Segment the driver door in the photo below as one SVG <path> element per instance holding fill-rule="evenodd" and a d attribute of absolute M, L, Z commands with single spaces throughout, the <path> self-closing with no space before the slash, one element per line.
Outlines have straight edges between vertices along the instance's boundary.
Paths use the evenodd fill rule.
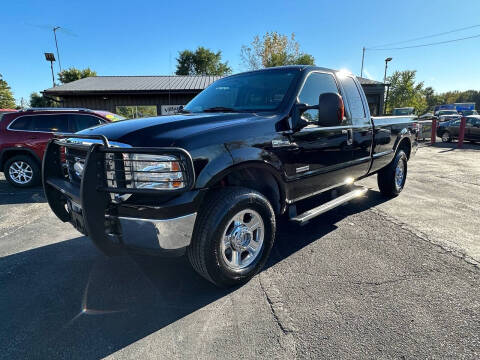
<path fill-rule="evenodd" d="M 328 188 L 343 183 L 349 175 L 348 167 L 352 157 L 352 148 L 349 139 L 352 130 L 350 120 L 346 119 L 338 126 L 323 127 L 318 124 L 318 110 L 309 110 L 303 113 L 302 118 L 308 122 L 307 126 L 291 135 L 291 141 L 295 148 L 288 150 L 287 161 L 284 163 L 287 177 L 289 181 L 289 193 L 292 200 L 298 200 L 320 192 Z M 340 93 L 335 77 L 330 73 L 315 71 L 308 75 L 299 93 L 297 101 L 308 105 L 316 105 L 321 94 L 331 92 Z"/>

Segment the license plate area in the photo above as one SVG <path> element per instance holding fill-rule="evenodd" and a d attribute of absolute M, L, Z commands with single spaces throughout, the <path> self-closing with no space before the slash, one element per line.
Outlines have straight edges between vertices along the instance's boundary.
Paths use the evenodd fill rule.
<path fill-rule="evenodd" d="M 70 213 L 71 219 L 70 221 L 75 228 L 80 232 L 85 235 L 88 235 L 86 231 L 85 226 L 83 214 L 81 206 L 75 202 L 71 200 L 68 200 L 67 203 L 68 212 Z"/>

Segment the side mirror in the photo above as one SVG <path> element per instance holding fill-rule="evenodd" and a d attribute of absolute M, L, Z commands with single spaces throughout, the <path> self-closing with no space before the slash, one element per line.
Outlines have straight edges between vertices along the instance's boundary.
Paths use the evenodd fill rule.
<path fill-rule="evenodd" d="M 318 109 L 319 113 L 318 120 L 318 124 L 325 127 L 334 126 L 338 126 L 342 123 L 344 116 L 345 111 L 342 97 L 337 93 L 324 93 L 320 95 Z"/>
<path fill-rule="evenodd" d="M 307 106 L 306 104 L 298 103 L 294 105 L 292 116 L 292 122 L 291 127 L 294 132 L 299 131 L 310 123 L 301 118 L 303 113 L 308 110 L 318 110 L 318 119 L 317 124 L 324 127 L 333 126 L 337 126 L 342 123 L 344 116 L 344 105 L 342 97 L 336 93 L 324 93 L 319 96 L 319 104 L 317 105 Z"/>

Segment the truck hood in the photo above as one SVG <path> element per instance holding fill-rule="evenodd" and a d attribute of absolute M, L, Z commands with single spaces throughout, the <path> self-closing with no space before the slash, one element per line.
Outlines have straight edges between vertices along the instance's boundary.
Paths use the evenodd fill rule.
<path fill-rule="evenodd" d="M 110 140 L 140 147 L 159 147 L 176 146 L 179 140 L 195 135 L 197 136 L 210 131 L 216 128 L 235 125 L 239 125 L 253 119 L 258 119 L 260 116 L 250 113 L 194 113 L 190 114 L 156 117 L 126 120 L 98 126 L 78 132 L 78 134 L 91 135 L 104 135 Z"/>

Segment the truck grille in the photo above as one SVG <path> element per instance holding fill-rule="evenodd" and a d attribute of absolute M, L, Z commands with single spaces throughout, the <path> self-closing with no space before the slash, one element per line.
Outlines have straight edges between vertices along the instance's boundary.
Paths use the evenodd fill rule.
<path fill-rule="evenodd" d="M 87 150 L 82 150 L 75 148 L 70 148 L 66 147 L 65 150 L 65 157 L 68 177 L 69 181 L 74 184 L 80 186 L 81 181 L 86 158 L 87 154 Z"/>

